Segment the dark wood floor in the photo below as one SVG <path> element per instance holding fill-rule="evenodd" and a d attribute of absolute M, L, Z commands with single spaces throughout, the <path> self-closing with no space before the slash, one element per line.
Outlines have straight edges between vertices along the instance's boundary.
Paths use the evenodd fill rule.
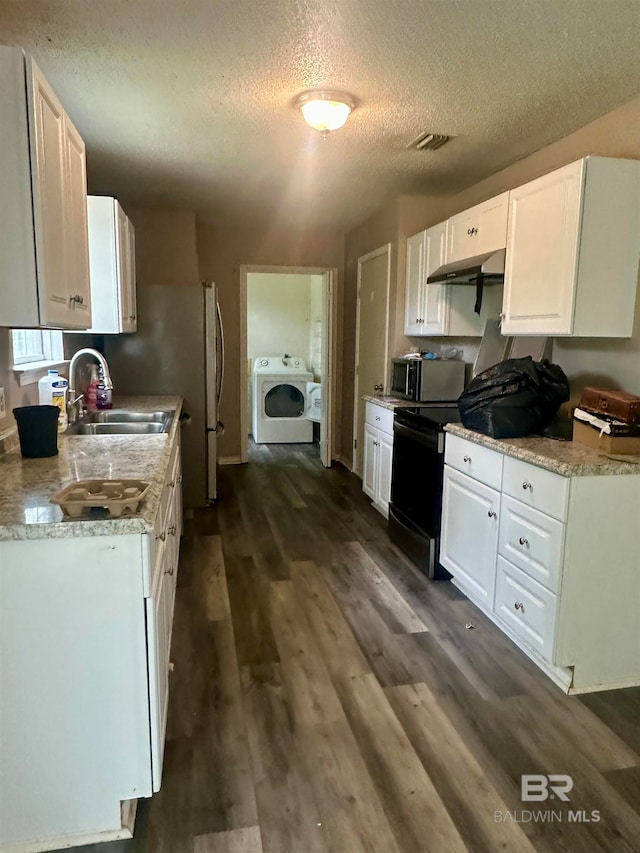
<path fill-rule="evenodd" d="M 135 840 L 83 848 L 99 853 L 420 853 L 519 851 L 628 853 L 640 850 L 640 689 L 613 691 L 580 698 L 565 696 L 449 583 L 429 583 L 388 540 L 385 520 L 369 506 L 357 479 L 341 468 L 323 469 L 312 447 L 253 446 L 249 465 L 221 469 L 218 507 L 200 511 L 188 522 L 182 546 L 172 656 L 174 664 L 162 790 L 139 806 Z M 521 802 L 520 776 L 526 773 L 571 775 L 574 785 L 569 801 Z M 569 822 L 569 811 L 600 814 L 599 822 Z M 527 820 L 524 810 L 547 812 L 548 821 Z"/>

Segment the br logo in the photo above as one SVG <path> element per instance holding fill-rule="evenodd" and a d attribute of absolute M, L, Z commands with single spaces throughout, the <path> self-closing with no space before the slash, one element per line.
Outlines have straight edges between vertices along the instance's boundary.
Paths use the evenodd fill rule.
<path fill-rule="evenodd" d="M 573 781 L 571 776 L 563 774 L 553 774 L 547 775 L 537 774 L 521 775 L 521 801 L 544 801 L 550 798 L 557 798 L 563 801 L 569 801 L 568 793 L 573 789 Z"/>

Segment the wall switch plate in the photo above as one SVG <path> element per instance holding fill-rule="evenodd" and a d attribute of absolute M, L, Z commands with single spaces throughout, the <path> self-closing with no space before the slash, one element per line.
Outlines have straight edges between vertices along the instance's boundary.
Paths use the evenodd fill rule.
<path fill-rule="evenodd" d="M 0 386 L 0 419 L 6 418 L 6 411 L 5 398 L 4 387 Z"/>

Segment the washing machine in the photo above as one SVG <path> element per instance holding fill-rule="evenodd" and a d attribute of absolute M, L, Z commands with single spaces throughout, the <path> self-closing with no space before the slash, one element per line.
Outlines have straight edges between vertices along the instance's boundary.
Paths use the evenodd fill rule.
<path fill-rule="evenodd" d="M 268 356 L 256 358 L 253 365 L 253 436 L 255 443 L 307 443 L 313 441 L 313 423 L 307 416 L 307 382 L 313 381 L 313 374 L 307 370 L 304 360 L 298 356 Z"/>

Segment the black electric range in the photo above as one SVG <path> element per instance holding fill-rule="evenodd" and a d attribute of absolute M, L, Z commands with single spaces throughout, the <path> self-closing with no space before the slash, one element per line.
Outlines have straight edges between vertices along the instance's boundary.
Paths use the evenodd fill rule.
<path fill-rule="evenodd" d="M 445 402 L 402 407 L 395 410 L 391 497 L 389 509 L 389 532 L 392 539 L 429 578 L 449 578 L 449 574 L 439 563 L 439 547 L 442 506 L 442 490 L 444 467 L 444 426 L 448 423 L 459 423 L 461 419 L 456 402 Z"/>

